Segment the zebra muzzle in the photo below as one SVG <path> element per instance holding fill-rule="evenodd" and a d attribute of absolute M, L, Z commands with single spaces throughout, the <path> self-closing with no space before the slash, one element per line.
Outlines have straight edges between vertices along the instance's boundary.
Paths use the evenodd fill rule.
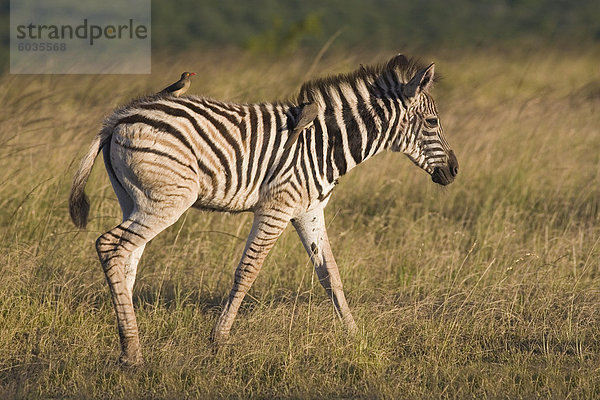
<path fill-rule="evenodd" d="M 456 157 L 453 151 L 449 151 L 448 157 L 447 164 L 443 166 L 439 167 L 435 167 L 433 173 L 431 174 L 433 183 L 434 182 L 441 185 L 447 185 L 453 182 L 455 178 L 458 173 L 458 162 Z"/>

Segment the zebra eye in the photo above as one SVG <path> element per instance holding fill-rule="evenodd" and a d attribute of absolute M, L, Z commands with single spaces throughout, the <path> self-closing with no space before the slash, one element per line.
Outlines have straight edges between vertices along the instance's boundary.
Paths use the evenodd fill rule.
<path fill-rule="evenodd" d="M 427 124 L 431 127 L 437 127 L 438 125 L 438 119 L 436 118 L 429 118 L 425 120 Z"/>

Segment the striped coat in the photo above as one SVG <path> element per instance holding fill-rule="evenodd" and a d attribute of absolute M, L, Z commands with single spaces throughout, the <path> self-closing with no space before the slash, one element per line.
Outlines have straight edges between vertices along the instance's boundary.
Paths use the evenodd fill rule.
<path fill-rule="evenodd" d="M 458 164 L 444 137 L 430 89 L 434 79 L 434 64 L 426 67 L 398 55 L 383 65 L 358 69 L 353 73 L 304 83 L 296 103 L 233 104 L 192 96 L 178 98 L 160 94 L 137 100 L 110 115 L 83 159 L 74 179 L 70 201 L 71 216 L 77 226 L 85 227 L 89 208 L 84 189 L 96 156 L 102 149 L 107 172 L 123 212 L 123 222 L 99 237 L 96 246 L 108 283 L 116 312 L 122 350 L 121 361 L 127 365 L 142 361 L 138 333 L 132 301 L 132 292 L 138 263 L 147 242 L 178 219 L 189 208 L 235 212 L 252 211 L 255 218 L 242 258 L 239 262 L 230 296 L 212 332 L 212 339 L 218 343 L 226 340 L 240 304 L 256 277 L 267 254 L 289 222 L 293 224 L 313 262 L 320 280 L 350 331 L 356 331 L 356 326 L 345 299 L 337 266 L 331 252 L 324 223 L 323 210 L 339 178 L 355 166 L 383 150 L 402 151 L 428 173 L 437 184 L 450 184 L 457 172 Z M 307 125 L 289 149 L 284 145 L 297 123 L 305 104 L 316 104 L 318 110 L 312 124 Z"/>

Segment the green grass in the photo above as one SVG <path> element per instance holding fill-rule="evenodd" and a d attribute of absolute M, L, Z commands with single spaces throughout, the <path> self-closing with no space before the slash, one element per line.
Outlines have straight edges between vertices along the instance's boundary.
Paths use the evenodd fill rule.
<path fill-rule="evenodd" d="M 230 288 L 251 220 L 251 214 L 231 215 L 190 211 L 148 245 L 139 269 L 134 296 L 146 364 L 127 370 L 118 367 L 118 336 L 108 290 L 94 248 L 95 238 L 119 222 L 119 209 L 100 159 L 86 188 L 92 203 L 88 231 L 77 231 L 68 219 L 67 200 L 73 170 L 107 113 L 130 98 L 162 88 L 185 70 L 197 71 L 191 92 L 234 101 L 264 101 L 293 96 L 313 64 L 310 56 L 267 60 L 232 52 L 206 53 L 172 66 L 157 56 L 152 76 L 0 76 L 0 260 L 0 398 L 422 398 L 600 398 L 600 91 L 598 51 L 580 49 L 569 54 L 546 49 L 533 54 L 496 49 L 479 52 L 429 54 L 445 78 L 434 88 L 446 134 L 460 161 L 460 174 L 454 184 L 442 190 L 400 154 L 383 154 L 350 172 L 337 188 L 326 211 L 331 242 L 360 333 L 356 338 L 346 337 L 293 229 L 288 227 L 270 254 L 234 325 L 231 344 L 216 352 L 208 342 L 209 333 Z M 391 54 L 331 55 L 312 68 L 311 76 L 349 70 L 359 64 L 383 60 Z"/>

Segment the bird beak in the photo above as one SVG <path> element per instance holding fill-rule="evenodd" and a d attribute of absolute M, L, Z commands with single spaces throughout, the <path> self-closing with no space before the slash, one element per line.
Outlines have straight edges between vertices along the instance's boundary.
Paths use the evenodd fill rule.
<path fill-rule="evenodd" d="M 190 73 L 190 76 L 192 76 L 196 75 L 196 73 L 192 73 L 194 72 Z"/>

